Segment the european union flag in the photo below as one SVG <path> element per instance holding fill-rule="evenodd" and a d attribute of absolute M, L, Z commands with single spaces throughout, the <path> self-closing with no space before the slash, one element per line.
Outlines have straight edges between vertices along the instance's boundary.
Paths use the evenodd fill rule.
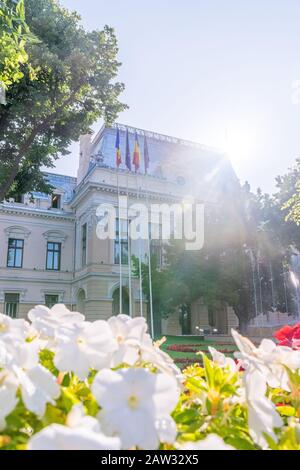
<path fill-rule="evenodd" d="M 131 159 L 130 150 L 129 141 L 128 128 L 126 131 L 126 159 L 125 164 L 126 162 L 126 166 L 131 172 Z"/>

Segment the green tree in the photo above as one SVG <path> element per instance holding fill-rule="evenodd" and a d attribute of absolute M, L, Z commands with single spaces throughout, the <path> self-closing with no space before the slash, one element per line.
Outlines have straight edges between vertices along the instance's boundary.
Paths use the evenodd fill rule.
<path fill-rule="evenodd" d="M 254 194 L 247 183 L 243 187 L 224 195 L 218 205 L 207 205 L 205 220 L 205 244 L 203 250 L 191 252 L 185 250 L 184 241 L 175 241 L 165 246 L 166 254 L 166 264 L 162 272 L 153 274 L 154 279 L 167 279 L 166 283 L 158 282 L 156 295 L 161 298 L 160 303 L 163 307 L 160 311 L 164 315 L 170 315 L 179 307 L 190 310 L 193 303 L 201 297 L 208 308 L 209 313 L 222 312 L 228 305 L 232 306 L 239 320 L 241 330 L 245 330 L 250 319 L 262 310 L 265 314 L 273 308 L 284 308 L 285 296 L 283 280 L 283 262 L 288 263 L 289 251 L 289 242 L 293 237 L 285 229 L 284 215 L 276 198 L 271 197 L 259 191 Z"/>
<path fill-rule="evenodd" d="M 5 90 L 13 83 L 20 81 L 23 76 L 22 70 L 22 66 L 28 62 L 28 55 L 26 51 L 26 45 L 28 42 L 32 42 L 33 38 L 25 21 L 25 17 L 24 0 L 0 0 L 0 84 L 3 88 Z M 31 69 L 31 73 L 33 74 L 33 69 Z"/>
<path fill-rule="evenodd" d="M 289 169 L 288 173 L 283 176 L 277 178 L 277 183 L 278 191 L 277 195 L 278 199 L 282 202 L 282 208 L 286 216 L 286 221 L 295 223 L 297 226 L 300 225 L 300 159 L 297 159 L 295 164 L 293 168 Z"/>
<path fill-rule="evenodd" d="M 0 201 L 9 194 L 21 193 L 25 190 L 50 190 L 43 180 L 40 170 L 41 166 L 51 167 L 59 156 L 68 154 L 68 148 L 71 142 L 77 140 L 81 134 L 90 132 L 90 127 L 98 118 L 104 118 L 108 124 L 112 123 L 118 114 L 126 107 L 117 100 L 124 87 L 122 83 L 117 82 L 116 78 L 120 64 L 117 60 L 117 41 L 113 30 L 107 26 L 101 31 L 86 32 L 81 25 L 79 16 L 64 9 L 55 0 L 26 0 L 26 22 L 38 41 L 28 46 L 28 56 L 29 62 L 36 72 L 36 79 L 32 82 L 29 64 L 23 64 L 22 69 L 23 76 L 18 82 L 11 85 L 6 97 L 7 105 L 0 107 Z"/>

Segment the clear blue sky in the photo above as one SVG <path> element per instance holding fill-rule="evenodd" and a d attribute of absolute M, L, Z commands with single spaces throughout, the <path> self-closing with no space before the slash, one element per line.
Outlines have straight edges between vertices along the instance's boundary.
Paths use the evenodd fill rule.
<path fill-rule="evenodd" d="M 122 63 L 119 79 L 125 82 L 126 88 L 122 98 L 131 108 L 120 115 L 119 122 L 208 144 L 229 151 L 234 168 L 241 181 L 248 179 L 254 189 L 259 186 L 266 191 L 273 191 L 275 175 L 284 173 L 300 153 L 300 104 L 292 104 L 292 83 L 300 79 L 300 2 L 296 0 L 117 0 L 61 0 L 61 4 L 80 13 L 84 26 L 90 29 L 101 29 L 105 23 L 114 27 L 119 41 L 119 58 Z M 75 155 L 60 159 L 55 170 L 72 175 L 76 174 L 77 161 Z M 72 149 L 77 155 L 77 146 Z"/>

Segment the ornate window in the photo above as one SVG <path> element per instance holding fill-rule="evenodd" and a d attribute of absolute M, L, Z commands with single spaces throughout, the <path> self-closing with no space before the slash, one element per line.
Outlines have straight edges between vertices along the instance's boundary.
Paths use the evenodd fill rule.
<path fill-rule="evenodd" d="M 82 236 L 81 240 L 82 250 L 82 267 L 86 266 L 87 259 L 87 224 L 85 223 L 82 227 Z"/>
<path fill-rule="evenodd" d="M 119 225 L 119 219 L 116 219 L 116 237 L 114 247 L 114 263 L 119 265 L 120 261 L 120 252 L 121 254 L 121 263 L 124 265 L 128 265 L 128 221 L 123 219 L 120 220 L 120 228 Z M 120 229 L 120 234 L 119 231 L 119 227 Z"/>
<path fill-rule="evenodd" d="M 47 245 L 46 267 L 47 270 L 50 270 L 59 271 L 61 266 L 61 243 L 48 242 Z"/>
<path fill-rule="evenodd" d="M 12 318 L 17 318 L 19 308 L 20 294 L 18 293 L 5 293 L 4 302 L 4 313 Z"/>
<path fill-rule="evenodd" d="M 9 238 L 8 241 L 7 265 L 7 267 L 12 268 L 22 268 L 23 262 L 23 261 L 24 239 L 19 239 Z"/>
<path fill-rule="evenodd" d="M 45 294 L 45 305 L 49 308 L 51 308 L 55 305 L 59 303 L 59 295 L 55 294 Z"/>
<path fill-rule="evenodd" d="M 54 194 L 52 195 L 51 204 L 51 208 L 56 209 L 61 209 L 61 195 L 59 194 Z"/>

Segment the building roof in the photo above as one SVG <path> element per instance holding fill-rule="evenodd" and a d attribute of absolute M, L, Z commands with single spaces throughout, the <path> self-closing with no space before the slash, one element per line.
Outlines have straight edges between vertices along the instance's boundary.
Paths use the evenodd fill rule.
<path fill-rule="evenodd" d="M 45 178 L 49 184 L 58 190 L 62 192 L 63 196 L 63 203 L 68 203 L 72 199 L 77 183 L 77 178 L 59 174 L 44 172 Z M 39 199 L 48 199 L 49 195 L 39 192 L 32 192 L 34 198 Z"/>
<path fill-rule="evenodd" d="M 103 127 L 93 139 L 89 170 L 95 166 L 99 166 L 116 169 L 116 133 L 119 128 L 121 157 L 122 161 L 119 170 L 125 170 L 126 148 L 126 132 L 128 131 L 130 154 L 132 161 L 135 138 L 135 133 L 138 139 L 141 155 L 141 162 L 139 173 L 145 173 L 144 162 L 144 143 L 146 137 L 150 162 L 147 174 L 180 184 L 186 184 L 191 187 L 201 186 L 203 191 L 205 186 L 210 191 L 215 192 L 216 188 L 221 189 L 228 184 L 239 183 L 230 162 L 225 154 L 216 149 L 193 142 L 185 140 L 119 124 L 115 124 L 112 128 Z M 132 172 L 135 169 L 132 164 Z"/>

